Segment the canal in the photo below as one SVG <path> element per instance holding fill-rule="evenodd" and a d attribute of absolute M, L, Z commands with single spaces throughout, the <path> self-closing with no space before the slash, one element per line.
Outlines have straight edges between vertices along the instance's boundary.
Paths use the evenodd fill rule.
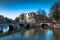
<path fill-rule="evenodd" d="M 57 30 L 46 29 L 42 29 L 36 28 L 37 29 L 32 29 L 24 30 L 14 33 L 11 34 L 3 37 L 0 37 L 0 40 L 60 40 L 60 32 Z"/>

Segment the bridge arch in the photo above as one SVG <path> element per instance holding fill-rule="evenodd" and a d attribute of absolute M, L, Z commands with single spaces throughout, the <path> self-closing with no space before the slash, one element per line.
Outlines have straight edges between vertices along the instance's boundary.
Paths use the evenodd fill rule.
<path fill-rule="evenodd" d="M 14 30 L 13 26 L 11 25 L 9 25 L 9 31 Z"/>
<path fill-rule="evenodd" d="M 48 28 L 48 24 L 42 23 L 41 26 L 43 28 Z"/>

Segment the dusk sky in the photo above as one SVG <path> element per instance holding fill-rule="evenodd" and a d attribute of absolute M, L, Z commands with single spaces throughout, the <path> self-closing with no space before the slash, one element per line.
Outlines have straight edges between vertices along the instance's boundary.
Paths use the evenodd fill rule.
<path fill-rule="evenodd" d="M 24 13 L 35 12 L 39 9 L 44 9 L 46 12 L 48 16 L 49 11 L 51 7 L 54 3 L 59 2 L 59 0 L 0 0 L 0 15 L 4 15 L 4 16 L 12 19 L 16 19 L 14 18 L 17 17 L 22 13 Z"/>

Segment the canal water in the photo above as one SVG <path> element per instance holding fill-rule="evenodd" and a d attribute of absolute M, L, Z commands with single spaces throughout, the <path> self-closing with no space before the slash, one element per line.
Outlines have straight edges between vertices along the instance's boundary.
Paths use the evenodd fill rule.
<path fill-rule="evenodd" d="M 19 32 L 13 33 L 9 35 L 2 37 L 0 37 L 0 40 L 60 40 L 60 32 L 57 30 L 45 29 L 29 29 L 27 30 L 23 30 Z"/>

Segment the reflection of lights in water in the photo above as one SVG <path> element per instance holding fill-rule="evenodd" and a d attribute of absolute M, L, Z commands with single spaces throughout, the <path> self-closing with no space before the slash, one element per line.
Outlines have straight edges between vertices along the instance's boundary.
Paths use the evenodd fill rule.
<path fill-rule="evenodd" d="M 4 26 L 3 31 L 4 33 L 8 31 L 9 31 L 9 26 L 5 27 Z"/>
<path fill-rule="evenodd" d="M 53 35 L 53 31 L 51 30 L 47 30 L 46 33 L 46 40 L 54 40 L 52 39 Z"/>
<path fill-rule="evenodd" d="M 29 37 L 34 35 L 34 31 L 36 30 L 32 29 L 31 30 L 27 30 L 24 34 L 24 36 Z"/>

